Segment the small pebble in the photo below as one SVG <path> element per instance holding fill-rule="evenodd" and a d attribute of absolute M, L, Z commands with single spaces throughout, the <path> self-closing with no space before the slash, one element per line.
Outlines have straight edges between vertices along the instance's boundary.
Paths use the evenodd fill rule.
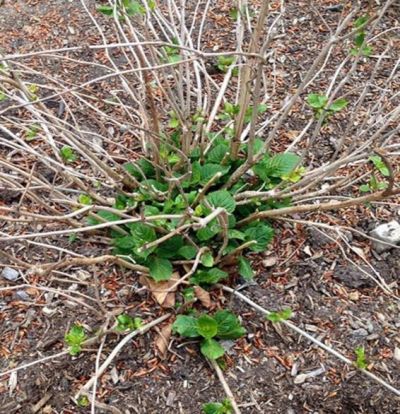
<path fill-rule="evenodd" d="M 16 298 L 23 301 L 28 301 L 30 298 L 28 294 L 23 290 L 17 290 L 15 294 Z"/>
<path fill-rule="evenodd" d="M 294 379 L 294 384 L 300 384 L 304 383 L 308 376 L 307 374 L 301 374 L 297 375 Z"/>
<path fill-rule="evenodd" d="M 394 351 L 394 355 L 393 356 L 396 361 L 400 361 L 400 348 L 396 347 L 395 347 Z"/>
<path fill-rule="evenodd" d="M 19 275 L 18 271 L 14 269 L 9 267 L 5 267 L 2 272 L 1 275 L 4 279 L 11 281 L 15 281 L 18 279 Z"/>
<path fill-rule="evenodd" d="M 368 332 L 367 330 L 363 328 L 361 328 L 354 330 L 352 333 L 353 336 L 361 337 L 365 337 L 368 336 Z"/>
<path fill-rule="evenodd" d="M 365 338 L 369 341 L 372 341 L 378 339 L 379 339 L 379 335 L 376 333 L 374 333 L 369 335 Z"/>

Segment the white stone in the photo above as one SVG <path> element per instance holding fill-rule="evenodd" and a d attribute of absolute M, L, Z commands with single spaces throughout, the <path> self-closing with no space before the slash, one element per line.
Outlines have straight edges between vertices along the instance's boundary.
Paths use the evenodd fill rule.
<path fill-rule="evenodd" d="M 16 281 L 19 276 L 19 275 L 18 271 L 14 269 L 9 267 L 5 267 L 0 275 L 4 278 L 10 281 Z"/>
<path fill-rule="evenodd" d="M 388 223 L 382 224 L 377 227 L 370 233 L 373 237 L 388 243 L 396 245 L 396 244 L 400 244 L 400 223 L 394 220 Z M 378 253 L 386 251 L 392 248 L 390 245 L 385 244 L 378 241 L 373 241 L 373 247 Z"/>
<path fill-rule="evenodd" d="M 394 354 L 394 358 L 396 361 L 400 361 L 400 348 L 396 347 L 395 346 Z"/>

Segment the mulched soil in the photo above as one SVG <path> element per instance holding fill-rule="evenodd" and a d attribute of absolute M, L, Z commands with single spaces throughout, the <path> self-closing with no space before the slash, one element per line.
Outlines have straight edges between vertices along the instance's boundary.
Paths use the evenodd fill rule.
<path fill-rule="evenodd" d="M 343 258 L 337 245 L 316 230 L 299 224 L 278 223 L 274 243 L 265 254 L 252 257 L 258 272 L 255 283 L 240 291 L 270 311 L 289 307 L 294 310 L 293 322 L 353 360 L 356 346 L 365 346 L 369 369 L 400 389 L 400 361 L 394 358 L 395 348 L 400 348 L 399 320 L 400 306 L 397 300 L 383 293 L 373 282 Z M 400 414 L 400 399 L 286 328 L 267 322 L 251 308 L 217 289 L 211 292 L 214 306 L 229 307 L 241 316 L 248 334 L 228 347 L 225 376 L 243 413 L 321 414 L 336 413 Z M 65 333 L 73 323 L 79 322 L 94 333 L 105 321 L 99 314 L 98 291 L 108 310 L 124 309 L 130 314 L 150 321 L 164 313 L 146 291 L 141 291 L 135 273 L 105 264 L 85 269 L 71 268 L 67 274 L 27 275 L 25 281 L 34 287 L 22 291 L 0 291 L 0 371 L 61 352 Z M 153 330 L 128 344 L 101 378 L 98 385 L 98 400 L 125 413 L 201 413 L 201 403 L 224 400 L 225 394 L 213 370 L 199 353 L 197 343 L 174 338 L 164 359 L 158 355 L 153 344 L 157 333 Z M 0 45 L 7 54 L 86 43 L 100 43 L 100 37 L 82 10 L 80 3 L 65 0 L 41 1 L 6 1 L 0 7 Z M 97 347 L 76 357 L 65 356 L 18 372 L 15 386 L 11 386 L 8 378 L 0 382 L 0 413 L 90 413 L 90 408 L 78 408 L 70 399 L 94 372 Z M 340 13 L 329 7 L 339 2 L 321 0 L 310 6 L 310 2 L 294 0 L 287 3 L 284 21 L 287 36 L 277 40 L 273 46 L 284 57 L 275 61 L 275 92 L 272 107 L 298 83 L 299 72 L 308 67 L 328 33 L 327 25 L 334 27 Z M 341 216 L 318 214 L 308 217 L 309 220 L 344 225 L 367 231 L 377 223 L 395 219 L 399 207 L 354 207 Z M 400 271 L 400 249 L 379 255 L 372 253 L 370 243 L 360 236 L 354 236 L 349 243 L 363 252 L 372 265 L 396 292 Z M 204 43 L 212 50 L 225 47 L 233 35 L 226 26 L 231 2 L 216 0 L 204 36 Z M 102 74 L 101 69 L 90 66 L 75 73 L 77 63 L 62 61 L 62 66 L 45 65 L 37 58 L 29 62 L 43 73 L 54 76 L 62 69 L 67 80 L 73 83 Z M 58 246 L 93 256 L 104 253 L 105 246 L 93 237 L 72 244 L 60 238 Z M 332 155 L 334 131 L 326 127 L 316 145 L 315 162 Z M 6 248 L 20 251 L 20 258 L 30 257 L 32 261 L 54 261 L 53 252 L 43 259 L 43 250 L 17 243 Z M 305 124 L 298 107 L 299 114 L 293 117 L 282 133 L 277 149 Z M 35 283 L 63 289 L 90 306 L 86 307 L 64 297 L 35 289 Z M 381 23 L 380 29 L 399 25 L 399 9 L 394 8 Z M 88 128 L 105 129 L 98 120 L 83 113 L 79 117 Z M 109 334 L 102 354 L 108 355 L 121 338 Z M 101 53 L 81 52 L 76 58 L 103 60 Z M 7 233 L 17 232 L 16 224 L 0 222 L 0 231 Z M 0 200 L 0 206 L 19 203 L 4 191 Z M 134 149 L 130 135 L 121 133 L 117 141 Z M 388 54 L 398 57 L 400 39 L 393 34 L 394 47 Z M 345 247 L 346 253 L 362 267 L 363 262 Z M 333 128 L 343 128 L 346 119 L 338 118 Z M 242 282 L 235 274 L 230 281 L 232 286 Z M 302 375 L 311 372 L 316 373 L 302 382 Z M 94 273 L 101 286 L 92 285 Z M 12 284 L 0 279 L 0 288 Z M 352 8 L 352 2 L 342 2 L 345 8 Z M 333 54 L 333 67 L 340 54 Z M 97 409 L 97 413 L 112 412 L 107 409 Z M 96 93 L 101 86 L 93 86 L 92 92 Z M 366 78 L 370 68 L 365 62 Z M 322 86 L 327 79 L 320 79 Z"/>

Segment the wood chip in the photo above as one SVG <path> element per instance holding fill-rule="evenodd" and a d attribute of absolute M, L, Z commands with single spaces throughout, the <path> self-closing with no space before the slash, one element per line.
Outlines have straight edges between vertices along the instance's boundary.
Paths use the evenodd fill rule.
<path fill-rule="evenodd" d="M 157 349 L 160 356 L 160 357 L 164 358 L 167 350 L 172 330 L 172 324 L 168 324 L 161 329 L 155 341 L 155 344 Z"/>
<path fill-rule="evenodd" d="M 177 286 L 171 290 L 172 286 L 174 286 L 179 279 L 179 275 L 176 271 L 168 281 L 161 282 L 157 282 L 150 278 L 145 276 L 141 276 L 139 280 L 143 285 L 147 286 L 150 291 L 157 302 L 163 307 L 169 308 L 175 306 L 175 294 Z"/>
<path fill-rule="evenodd" d="M 209 292 L 208 292 L 199 286 L 195 286 L 194 288 L 194 292 L 196 296 L 204 307 L 209 308 L 211 307 L 211 298 Z"/>

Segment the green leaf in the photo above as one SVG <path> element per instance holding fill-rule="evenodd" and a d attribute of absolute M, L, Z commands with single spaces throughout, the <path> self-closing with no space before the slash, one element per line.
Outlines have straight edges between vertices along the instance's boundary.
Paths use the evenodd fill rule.
<path fill-rule="evenodd" d="M 216 402 L 218 403 L 209 403 L 203 404 L 202 409 L 204 414 L 232 414 L 233 410 L 231 402 L 227 399 L 222 403 Z"/>
<path fill-rule="evenodd" d="M 77 160 L 77 156 L 72 148 L 68 146 L 63 146 L 60 150 L 60 155 L 64 162 L 69 163 L 75 162 Z"/>
<path fill-rule="evenodd" d="M 372 54 L 373 50 L 371 46 L 366 45 L 364 46 L 363 46 L 361 50 L 362 54 L 363 55 L 368 57 Z"/>
<path fill-rule="evenodd" d="M 137 161 L 134 164 L 130 162 L 123 165 L 124 169 L 133 176 L 138 179 L 142 179 L 143 175 L 148 178 L 153 177 L 154 177 L 155 173 L 155 170 L 151 162 L 143 158 L 142 158 Z"/>
<path fill-rule="evenodd" d="M 328 97 L 327 97 L 324 95 L 313 93 L 312 93 L 307 96 L 307 102 L 312 108 L 317 109 L 323 109 L 326 105 L 328 101 Z"/>
<path fill-rule="evenodd" d="M 265 224 L 259 223 L 250 227 L 249 227 L 244 231 L 246 235 L 246 241 L 250 241 L 253 240 L 257 242 L 248 248 L 255 252 L 260 252 L 265 251 L 268 244 L 272 241 L 274 234 L 274 229 Z"/>
<path fill-rule="evenodd" d="M 367 369 L 368 365 L 365 354 L 365 350 L 364 347 L 357 347 L 354 352 L 355 352 L 356 356 L 356 360 L 355 365 L 360 369 Z"/>
<path fill-rule="evenodd" d="M 217 323 L 218 327 L 217 335 L 216 336 L 221 339 L 236 339 L 242 337 L 246 332 L 245 328 L 242 327 L 238 318 L 232 313 L 226 310 L 222 310 L 216 312 L 213 317 Z"/>
<path fill-rule="evenodd" d="M 123 0 L 123 3 L 126 10 L 126 12 L 128 15 L 129 16 L 133 16 L 139 14 L 143 14 L 145 13 L 145 9 L 138 1 L 132 0 Z"/>
<path fill-rule="evenodd" d="M 221 232 L 221 228 L 219 224 L 218 223 L 217 219 L 214 219 L 205 227 L 198 230 L 196 233 L 197 238 L 201 241 L 206 241 L 212 238 Z"/>
<path fill-rule="evenodd" d="M 200 285 L 201 284 L 207 284 L 211 285 L 219 282 L 219 281 L 228 277 L 227 273 L 217 268 L 212 268 L 212 269 L 205 271 L 207 270 L 200 270 L 196 272 L 194 276 L 190 279 L 190 282 L 196 284 Z"/>
<path fill-rule="evenodd" d="M 192 316 L 182 315 L 178 315 L 172 327 L 173 331 L 178 333 L 182 336 L 190 338 L 194 338 L 199 336 L 197 325 L 197 320 L 196 318 Z"/>
<path fill-rule="evenodd" d="M 156 240 L 157 236 L 155 231 L 154 228 L 146 224 L 139 222 L 135 222 L 137 223 L 133 223 L 129 224 L 130 232 L 134 239 L 137 247 L 140 247 L 147 243 L 149 243 L 155 240 Z"/>
<path fill-rule="evenodd" d="M 173 272 L 173 268 L 171 263 L 169 260 L 157 257 L 153 255 L 149 258 L 147 262 L 149 269 L 150 276 L 157 282 L 168 280 L 170 279 Z"/>
<path fill-rule="evenodd" d="M 207 358 L 211 360 L 215 360 L 223 356 L 225 352 L 224 348 L 216 341 L 213 339 L 205 339 L 201 344 L 200 348 L 203 355 Z"/>
<path fill-rule="evenodd" d="M 252 269 L 249 261 L 242 256 L 241 255 L 238 259 L 239 263 L 239 267 L 238 268 L 240 276 L 241 276 L 246 280 L 252 280 L 254 276 L 254 273 Z"/>
<path fill-rule="evenodd" d="M 242 232 L 238 230 L 234 229 L 229 229 L 228 232 L 228 238 L 231 239 L 245 240 L 246 236 L 245 233 Z"/>
<path fill-rule="evenodd" d="M 211 163 L 218 164 L 224 159 L 227 153 L 229 153 L 229 146 L 226 144 L 222 144 L 222 143 L 217 145 L 207 153 L 207 161 Z"/>
<path fill-rule="evenodd" d="M 364 184 L 359 187 L 360 192 L 370 192 L 371 190 L 370 186 L 368 184 Z"/>
<path fill-rule="evenodd" d="M 373 162 L 374 166 L 378 169 L 381 174 L 387 177 L 390 176 L 390 172 L 388 168 L 380 156 L 376 155 L 368 157 L 370 158 L 368 159 Z"/>
<path fill-rule="evenodd" d="M 103 14 L 109 16 L 113 15 L 114 11 L 114 7 L 105 5 L 104 5 L 97 7 L 97 9 L 98 12 Z"/>
<path fill-rule="evenodd" d="M 354 37 L 354 42 L 355 46 L 359 49 L 363 46 L 365 39 L 365 33 L 363 32 L 359 33 Z"/>
<path fill-rule="evenodd" d="M 108 222 L 117 221 L 121 219 L 121 217 L 111 212 L 102 210 L 97 213 L 97 215 L 100 217 L 105 221 Z"/>
<path fill-rule="evenodd" d="M 163 243 L 158 246 L 157 251 L 156 253 L 159 257 L 168 259 L 171 258 L 176 257 L 178 254 L 179 249 L 183 246 L 184 241 L 182 236 L 177 235 L 172 237 Z"/>
<path fill-rule="evenodd" d="M 196 296 L 195 295 L 194 288 L 192 287 L 184 289 L 183 288 L 182 294 L 186 302 L 187 301 L 191 301 L 195 300 Z"/>
<path fill-rule="evenodd" d="M 269 313 L 266 317 L 268 320 L 274 323 L 281 322 L 285 320 L 287 320 L 291 318 L 293 313 L 291 309 L 289 308 L 287 308 L 280 311 L 272 312 Z"/>
<path fill-rule="evenodd" d="M 117 320 L 117 324 L 116 328 L 118 331 L 135 330 L 139 328 L 143 325 L 143 321 L 142 319 L 138 317 L 132 318 L 130 315 L 126 314 L 121 314 L 116 318 Z"/>
<path fill-rule="evenodd" d="M 80 194 L 78 198 L 78 202 L 81 204 L 87 205 L 91 205 L 93 202 L 92 198 L 89 195 L 85 194 Z"/>
<path fill-rule="evenodd" d="M 88 407 L 90 403 L 89 398 L 88 399 L 87 395 L 83 394 L 82 396 L 81 394 L 77 400 L 77 405 L 82 408 Z"/>
<path fill-rule="evenodd" d="M 206 267 L 212 267 L 214 264 L 214 260 L 213 256 L 211 252 L 208 251 L 203 254 L 202 253 L 201 259 L 201 263 Z"/>
<path fill-rule="evenodd" d="M 253 168 L 254 173 L 259 176 L 261 180 L 268 182 L 269 178 L 274 177 L 280 178 L 289 176 L 295 170 L 301 159 L 298 155 L 291 153 L 281 153 L 271 157 L 266 156 L 260 163 L 256 164 Z"/>
<path fill-rule="evenodd" d="M 78 355 L 81 351 L 81 346 L 84 341 L 85 341 L 86 337 L 83 327 L 78 325 L 73 325 L 69 331 L 64 337 L 65 341 L 69 347 L 69 351 L 70 355 L 74 356 Z"/>
<path fill-rule="evenodd" d="M 121 249 L 125 249 L 129 250 L 134 248 L 136 245 L 135 238 L 131 236 L 125 236 L 121 237 L 118 237 L 113 239 L 113 242 L 116 247 Z"/>
<path fill-rule="evenodd" d="M 366 24 L 369 19 L 369 16 L 367 15 L 366 15 L 358 17 L 354 22 L 354 26 L 358 29 L 361 29 Z"/>
<path fill-rule="evenodd" d="M 208 194 L 206 198 L 209 203 L 215 208 L 220 207 L 224 208 L 228 213 L 233 213 L 236 207 L 236 203 L 229 191 L 225 190 L 221 190 L 213 192 L 212 192 Z"/>
<path fill-rule="evenodd" d="M 345 108 L 348 104 L 348 102 L 346 99 L 342 98 L 335 100 L 329 107 L 328 109 L 331 111 L 336 112 L 338 112 Z"/>
<path fill-rule="evenodd" d="M 0 102 L 1 102 L 7 99 L 7 96 L 4 92 L 0 91 Z"/>
<path fill-rule="evenodd" d="M 228 173 L 230 169 L 230 166 L 222 166 L 218 164 L 209 163 L 199 167 L 200 179 L 200 184 L 202 185 L 206 185 L 218 172 L 224 175 Z"/>
<path fill-rule="evenodd" d="M 198 318 L 197 323 L 197 328 L 198 334 L 206 339 L 210 339 L 216 335 L 218 330 L 218 326 L 217 321 L 213 318 L 207 315 L 203 315 Z"/>
<path fill-rule="evenodd" d="M 34 125 L 27 131 L 26 136 L 25 140 L 28 141 L 28 142 L 34 140 L 37 136 L 40 130 L 40 128 L 38 125 Z M 1 92 L 0 94 L 0 103 L 1 101 Z"/>
<path fill-rule="evenodd" d="M 188 246 L 183 246 L 178 250 L 178 254 L 187 260 L 193 259 L 196 256 L 197 250 L 194 246 L 186 245 Z"/>

